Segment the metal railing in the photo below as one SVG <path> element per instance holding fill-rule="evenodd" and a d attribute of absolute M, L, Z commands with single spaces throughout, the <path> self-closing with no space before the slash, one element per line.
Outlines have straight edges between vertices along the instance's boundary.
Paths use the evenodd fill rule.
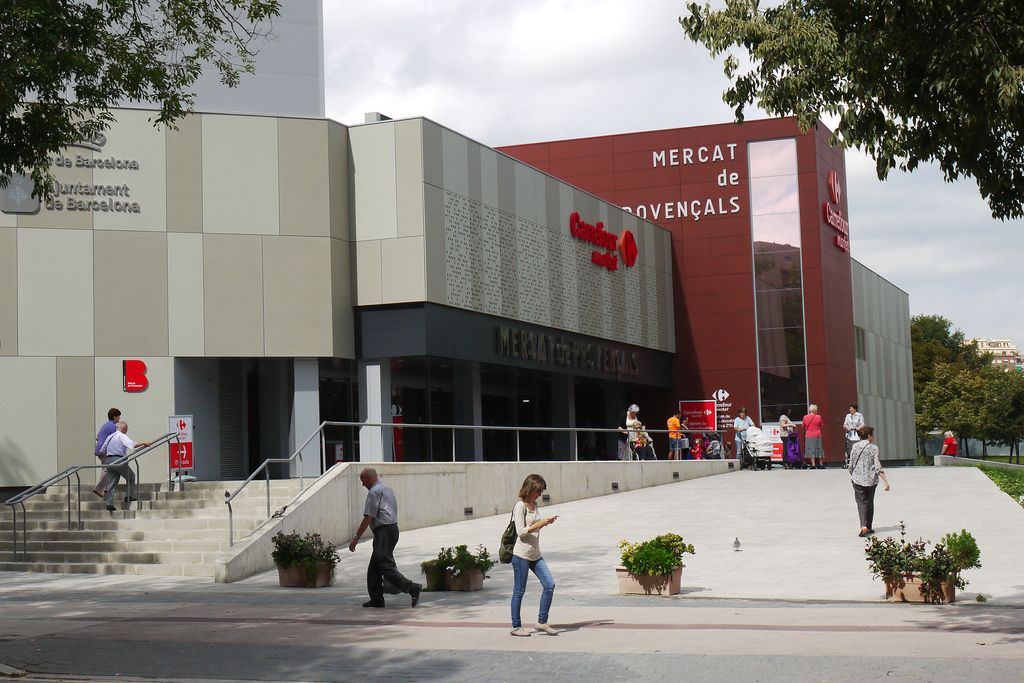
<path fill-rule="evenodd" d="M 25 502 L 62 481 L 66 482 L 67 522 L 69 530 L 79 530 L 84 529 L 81 510 L 81 483 L 80 472 L 84 470 L 105 469 L 110 466 L 127 464 L 134 465 L 137 485 L 141 480 L 141 466 L 137 459 L 156 448 L 173 440 L 178 442 L 178 432 L 171 432 L 153 441 L 147 446 L 136 450 L 113 462 L 106 464 L 78 465 L 72 466 L 21 492 L 2 502 L 10 507 L 12 515 L 13 560 L 17 561 L 18 553 L 18 506 L 21 510 L 22 532 L 22 557 L 27 560 L 27 511 Z M 76 481 L 77 525 L 72 525 L 71 482 L 72 475 Z M 141 496 L 137 496 L 137 509 L 141 510 Z"/>
<path fill-rule="evenodd" d="M 297 458 L 300 482 L 300 491 L 281 509 L 285 509 L 301 495 L 305 488 L 305 477 L 303 471 L 302 450 L 311 443 L 318 433 L 322 435 L 322 431 L 326 423 L 321 423 L 319 427 L 313 432 L 289 458 L 273 458 L 267 459 L 236 488 L 234 492 L 225 491 L 225 503 L 228 507 L 229 527 L 229 545 L 233 546 L 234 542 L 233 523 L 233 511 L 232 502 L 257 476 L 260 472 L 264 472 L 266 483 L 266 501 L 267 519 L 271 518 L 270 476 L 269 465 L 276 463 L 293 463 Z M 325 470 L 321 467 L 321 477 Z M 323 456 L 320 461 L 323 463 Z"/>
<path fill-rule="evenodd" d="M 232 492 L 225 491 L 225 502 L 228 506 L 229 526 L 229 546 L 234 544 L 234 528 L 232 503 L 253 480 L 263 471 L 266 484 L 266 503 L 267 519 L 271 518 L 270 476 L 268 465 L 276 463 L 292 463 L 297 460 L 299 464 L 300 491 L 281 508 L 282 512 L 303 494 L 306 487 L 302 464 L 302 451 L 320 434 L 320 477 L 327 472 L 325 427 L 412 429 L 444 430 L 452 432 L 451 462 L 457 462 L 455 434 L 459 431 L 502 431 L 515 433 L 515 444 L 516 462 L 521 462 L 520 432 L 588 433 L 627 434 L 638 433 L 640 430 L 617 428 L 475 425 L 398 423 L 325 421 L 319 425 L 289 458 L 273 458 L 265 460 L 255 471 Z M 680 430 L 650 429 L 641 430 L 649 434 L 666 434 L 677 431 L 689 434 L 721 433 L 728 430 L 702 430 L 685 428 Z M 579 461 L 578 446 L 574 449 L 572 461 Z"/>
<path fill-rule="evenodd" d="M 521 462 L 520 432 L 529 432 L 570 433 L 574 434 L 583 433 L 633 434 L 643 431 L 649 434 L 666 434 L 677 431 L 688 434 L 722 433 L 730 430 L 705 430 L 682 428 L 678 430 L 658 429 L 649 429 L 639 430 L 620 428 L 576 427 L 518 426 L 481 425 L 395 423 L 346 422 L 324 421 L 317 430 L 321 435 L 321 471 L 325 470 L 326 445 L 323 433 L 324 427 L 369 427 L 376 428 L 445 430 L 450 431 L 452 436 L 451 458 L 453 462 L 457 461 L 456 444 L 455 435 L 457 431 L 502 431 L 515 433 L 515 462 Z M 572 461 L 578 461 L 578 444 L 573 450 Z"/>

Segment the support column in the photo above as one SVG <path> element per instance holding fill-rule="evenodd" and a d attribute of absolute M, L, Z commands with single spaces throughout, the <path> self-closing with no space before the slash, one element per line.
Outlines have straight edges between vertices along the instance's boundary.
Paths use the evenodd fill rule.
<path fill-rule="evenodd" d="M 575 392 L 575 384 L 572 375 L 556 374 L 551 375 L 552 398 L 552 425 L 560 427 L 576 427 Z M 561 460 L 578 460 L 578 441 L 576 432 L 557 432 L 554 439 L 555 449 L 555 458 Z"/>
<path fill-rule="evenodd" d="M 453 369 L 453 384 L 454 420 L 456 424 L 465 424 L 480 425 L 482 421 L 482 412 L 480 370 L 480 364 L 476 362 L 455 362 Z M 478 430 L 456 430 L 456 459 L 460 461 L 483 461 L 483 445 L 482 432 Z"/>
<path fill-rule="evenodd" d="M 391 398 L 392 394 L 390 361 L 359 361 L 359 412 L 361 421 L 375 423 L 391 422 Z M 367 426 L 359 428 L 358 460 L 365 462 L 393 462 L 393 433 L 391 429 Z"/>
<path fill-rule="evenodd" d="M 293 454 L 298 448 L 320 425 L 319 374 L 318 359 L 303 359 L 295 358 L 292 365 L 293 381 L 292 417 L 289 438 L 289 449 Z M 319 476 L 321 468 L 320 439 L 317 435 L 302 451 L 301 473 L 305 476 Z M 297 458 L 291 465 L 290 475 L 294 478 L 299 475 L 299 462 Z"/>

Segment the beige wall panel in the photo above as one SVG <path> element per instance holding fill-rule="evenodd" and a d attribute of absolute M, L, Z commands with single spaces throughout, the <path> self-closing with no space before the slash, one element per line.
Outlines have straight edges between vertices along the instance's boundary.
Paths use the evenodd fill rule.
<path fill-rule="evenodd" d="M 93 232 L 44 229 L 18 229 L 18 351 L 21 356 L 90 356 L 94 354 L 93 300 Z"/>
<path fill-rule="evenodd" d="M 330 356 L 333 351 L 331 293 L 331 256 L 328 238 L 298 237 L 265 237 L 263 253 L 265 335 L 266 356 Z"/>
<path fill-rule="evenodd" d="M 163 128 L 156 129 L 149 120 L 157 115 L 155 111 L 115 110 L 117 121 L 106 134 L 107 141 L 102 150 L 94 153 L 95 159 L 138 162 L 138 168 L 111 169 L 100 167 L 94 169 L 94 183 L 116 189 L 127 188 L 125 194 L 106 197 L 108 201 L 139 206 L 139 212 L 94 211 L 94 228 L 102 229 L 164 231 L 167 224 L 166 199 L 166 142 Z M 98 201 L 105 198 L 97 195 Z"/>
<path fill-rule="evenodd" d="M 349 211 L 350 202 L 349 193 L 349 141 L 347 128 L 332 121 L 328 121 L 330 208 L 331 236 L 338 239 L 352 240 L 349 223 L 350 216 Z"/>
<path fill-rule="evenodd" d="M 183 234 L 167 233 L 167 272 L 168 356 L 204 356 L 204 316 L 203 235 Z"/>
<path fill-rule="evenodd" d="M 278 119 L 278 146 L 280 201 L 280 234 L 285 235 L 301 235 L 326 237 L 330 235 L 330 177 L 328 171 L 329 152 L 327 134 L 327 120 Z"/>
<path fill-rule="evenodd" d="M 167 357 L 136 357 L 146 364 L 149 385 L 145 391 L 136 393 L 123 392 L 122 357 L 96 357 L 95 362 L 95 411 L 93 415 L 94 429 L 98 429 L 110 407 L 118 407 L 122 412 L 122 419 L 129 424 L 128 436 L 135 441 L 154 440 L 168 432 L 168 417 L 174 414 L 174 359 Z M 168 448 L 164 446 L 155 449 L 140 459 L 140 479 L 144 482 L 167 481 Z"/>
<path fill-rule="evenodd" d="M 351 243 L 341 240 L 331 239 L 332 296 L 332 313 L 334 346 L 333 357 L 355 358 L 353 302 L 352 287 L 353 275 L 352 250 Z"/>
<path fill-rule="evenodd" d="M 166 153 L 166 192 L 167 230 L 178 232 L 203 232 L 203 194 L 202 117 L 198 115 L 189 115 L 179 121 L 177 130 L 167 130 L 165 135 Z"/>
<path fill-rule="evenodd" d="M 18 273 L 17 230 L 12 228 L 0 228 L 0 356 L 7 356 L 18 355 Z"/>
<path fill-rule="evenodd" d="M 18 219 L 18 214 L 10 214 L 0 211 L 0 228 L 6 227 L 10 227 L 12 228 L 17 227 Z"/>
<path fill-rule="evenodd" d="M 96 356 L 132 355 L 163 356 L 168 354 L 167 254 L 166 235 L 143 232 L 119 231 L 95 231 L 95 324 Z"/>
<path fill-rule="evenodd" d="M 276 119 L 260 117 L 203 115 L 203 225 L 206 233 L 279 234 L 279 199 L 277 125 Z"/>
<path fill-rule="evenodd" d="M 26 486 L 34 484 L 57 472 L 57 431 L 50 426 L 57 423 L 56 398 L 56 359 L 52 357 L 31 358 L 21 357 L 0 357 L 0 421 L 0 486 Z"/>
<path fill-rule="evenodd" d="M 426 301 L 426 286 L 424 268 L 424 237 L 409 237 L 390 240 L 382 240 L 381 245 L 381 258 L 385 267 L 382 277 L 382 304 Z"/>
<path fill-rule="evenodd" d="M 424 234 L 423 163 L 422 119 L 396 122 L 397 196 L 398 233 L 399 237 L 420 236 Z"/>
<path fill-rule="evenodd" d="M 204 243 L 204 302 L 205 352 L 207 356 L 260 356 L 264 355 L 263 315 L 262 239 L 257 236 L 237 235 L 206 235 Z"/>
<path fill-rule="evenodd" d="M 381 241 L 377 240 L 356 242 L 356 263 L 357 269 L 355 305 L 360 306 L 382 304 L 382 282 Z"/>
<path fill-rule="evenodd" d="M 353 128 L 348 131 L 353 161 L 354 211 L 354 235 L 356 241 L 393 238 L 398 236 L 397 220 L 395 124 L 384 123 Z"/>
<path fill-rule="evenodd" d="M 83 165 L 92 161 L 95 154 L 90 150 L 78 147 L 68 147 L 57 155 L 51 155 L 51 160 L 62 159 L 62 165 L 51 163 L 51 169 L 59 186 L 55 184 L 55 197 L 52 204 L 44 201 L 40 211 L 33 215 L 19 215 L 17 225 L 23 228 L 50 228 L 91 229 L 93 225 L 93 213 L 89 211 L 69 210 L 69 197 L 85 200 L 92 197 L 79 194 L 77 184 L 93 185 L 93 168 Z"/>
<path fill-rule="evenodd" d="M 57 470 L 72 466 L 98 464 L 94 456 L 95 438 L 99 423 L 93 423 L 95 394 L 94 377 L 95 365 L 93 357 L 65 357 L 56 359 L 56 406 Z M 94 482 L 97 477 L 82 473 L 83 481 Z"/>

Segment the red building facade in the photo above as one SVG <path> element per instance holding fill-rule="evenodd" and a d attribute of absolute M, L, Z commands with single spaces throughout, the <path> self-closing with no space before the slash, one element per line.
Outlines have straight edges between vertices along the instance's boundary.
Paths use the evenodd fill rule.
<path fill-rule="evenodd" d="M 717 398 L 720 428 L 729 425 L 741 405 L 759 422 L 775 422 L 783 412 L 798 419 L 813 402 L 824 419 L 823 443 L 828 461 L 843 461 L 842 423 L 848 405 L 857 399 L 851 271 L 843 150 L 829 146 L 830 132 L 822 126 L 803 134 L 792 117 L 510 146 L 499 150 L 618 205 L 673 232 L 676 352 L 673 373 L 673 399 Z"/>

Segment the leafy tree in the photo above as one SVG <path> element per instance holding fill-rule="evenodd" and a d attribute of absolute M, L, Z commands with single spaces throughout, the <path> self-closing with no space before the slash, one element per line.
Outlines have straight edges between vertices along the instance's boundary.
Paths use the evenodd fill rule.
<path fill-rule="evenodd" d="M 975 342 L 966 340 L 963 332 L 953 327 L 952 322 L 946 318 L 938 315 L 917 315 L 911 318 L 911 338 L 914 384 L 916 390 L 928 384 L 934 377 L 935 368 L 940 364 L 955 363 L 972 370 L 979 370 L 988 365 L 991 357 L 987 354 L 981 354 Z"/>
<path fill-rule="evenodd" d="M 990 366 L 983 370 L 986 386 L 984 407 L 979 431 L 983 442 L 983 448 L 989 442 L 1011 446 L 1011 456 L 1016 449 L 1019 462 L 1019 442 L 1024 436 L 1024 374 L 1014 371 L 1007 371 Z"/>
<path fill-rule="evenodd" d="M 237 86 L 242 73 L 253 71 L 254 42 L 267 37 L 270 23 L 280 12 L 280 0 L 8 0 L 0 4 L 0 184 L 5 186 L 11 173 L 31 173 L 37 194 L 48 196 L 54 179 L 49 171 L 49 155 L 74 142 L 92 139 L 114 120 L 109 108 L 125 101 L 143 101 L 160 105 L 154 124 L 172 124 L 189 110 L 195 98 L 190 90 L 207 64 L 214 66 L 226 86 Z"/>
<path fill-rule="evenodd" d="M 922 387 L 915 387 L 915 397 L 917 404 L 916 423 L 920 435 L 933 429 L 950 430 L 961 439 L 972 438 L 982 438 L 988 385 L 985 374 L 956 363 L 941 363 L 935 367 L 932 379 Z"/>
<path fill-rule="evenodd" d="M 758 0 L 727 0 L 724 10 L 688 3 L 689 15 L 679 18 L 686 35 L 717 56 L 735 47 L 745 50 L 753 66 L 741 73 L 739 62 L 731 53 L 724 60 L 725 73 L 733 82 L 723 95 L 741 121 L 746 104 L 755 103 L 773 115 L 795 114 L 802 129 L 810 130 L 824 114 L 839 117 L 833 141 L 864 150 L 875 159 L 879 180 L 894 168 L 911 171 L 922 162 L 936 161 L 950 183 L 963 175 L 974 178 L 996 219 L 1024 217 L 1024 19 L 1019 0 L 933 0 L 926 2 L 893 2 L 889 0 L 785 0 L 779 5 L 761 11 Z"/>

